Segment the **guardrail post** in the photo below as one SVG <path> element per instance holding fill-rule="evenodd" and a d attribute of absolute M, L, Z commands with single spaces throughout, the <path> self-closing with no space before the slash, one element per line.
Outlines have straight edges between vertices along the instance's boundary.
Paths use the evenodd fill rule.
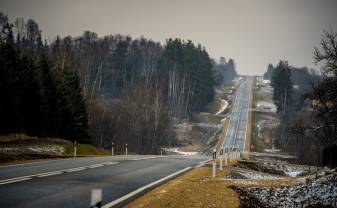
<path fill-rule="evenodd" d="M 233 161 L 233 147 L 230 147 L 229 150 L 229 163 Z"/>
<path fill-rule="evenodd" d="M 216 174 L 216 149 L 214 149 L 213 152 L 212 156 L 213 158 L 213 164 L 212 177 L 215 178 Z"/>
<path fill-rule="evenodd" d="M 76 159 L 77 155 L 77 142 L 75 140 L 74 145 L 74 156 Z"/>
<path fill-rule="evenodd" d="M 220 170 L 223 170 L 223 148 L 221 148 L 220 153 Z"/>
<path fill-rule="evenodd" d="M 225 166 L 229 165 L 228 164 L 228 147 L 225 147 Z"/>
<path fill-rule="evenodd" d="M 114 154 L 114 142 L 112 142 L 111 153 L 112 157 Z"/>
<path fill-rule="evenodd" d="M 93 189 L 91 192 L 91 197 L 90 208 L 101 208 L 102 204 L 102 189 Z"/>

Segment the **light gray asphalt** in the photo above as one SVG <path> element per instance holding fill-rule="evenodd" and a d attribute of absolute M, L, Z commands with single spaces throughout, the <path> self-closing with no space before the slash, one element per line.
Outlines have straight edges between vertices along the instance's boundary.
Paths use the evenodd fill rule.
<path fill-rule="evenodd" d="M 16 166 L 0 167 L 0 207 L 32 207 L 36 208 L 41 207 L 90 207 L 90 194 L 92 189 L 103 189 L 103 205 L 121 197 L 143 186 L 190 166 L 192 167 L 197 165 L 202 161 L 209 159 L 208 157 L 200 156 L 171 156 L 167 157 L 149 156 L 115 156 L 113 157 L 97 157 L 57 160 Z M 19 177 L 19 181 L 6 184 L 6 179 Z M 20 181 L 21 177 L 28 178 L 24 176 L 28 176 L 29 180 Z M 98 167 L 94 166 L 99 163 Z M 47 174 L 40 174 L 48 172 Z M 82 167 L 78 169 L 75 168 Z"/>
<path fill-rule="evenodd" d="M 236 90 L 234 103 L 233 106 L 227 131 L 223 147 L 238 147 L 242 152 L 245 148 L 245 144 L 247 126 L 249 110 L 249 100 L 251 92 L 253 80 L 253 77 L 247 77 L 241 84 L 237 90 Z"/>

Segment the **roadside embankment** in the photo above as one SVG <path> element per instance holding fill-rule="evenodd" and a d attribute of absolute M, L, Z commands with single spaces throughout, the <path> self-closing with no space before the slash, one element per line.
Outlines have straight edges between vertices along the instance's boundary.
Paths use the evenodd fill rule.
<path fill-rule="evenodd" d="M 75 144 L 69 141 L 63 139 L 55 138 L 41 138 L 33 137 L 22 134 L 12 134 L 14 135 L 0 136 L 0 163 L 18 163 L 30 161 L 34 160 L 49 159 L 66 158 L 74 156 L 74 150 Z M 104 149 L 96 148 L 95 146 L 88 144 L 76 144 L 76 153 L 78 157 L 89 156 L 111 155 L 110 151 Z"/>

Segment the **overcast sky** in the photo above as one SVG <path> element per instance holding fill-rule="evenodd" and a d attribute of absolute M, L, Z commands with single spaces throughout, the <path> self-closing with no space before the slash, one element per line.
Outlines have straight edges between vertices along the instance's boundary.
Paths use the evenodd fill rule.
<path fill-rule="evenodd" d="M 317 68 L 313 63 L 312 55 L 313 47 L 319 45 L 323 29 L 333 28 L 337 31 L 337 0 L 94 0 L 0 0 L 0 11 L 7 13 L 12 20 L 18 17 L 31 18 L 37 21 L 45 37 L 52 41 L 58 33 L 61 37 L 67 35 L 77 36 L 82 34 L 84 30 L 91 30 L 97 32 L 99 36 L 118 33 L 131 36 L 135 38 L 142 36 L 164 43 L 167 38 L 174 37 L 189 39 L 206 47 L 211 57 L 216 58 L 222 56 L 235 59 L 238 72 L 242 74 L 262 74 L 266 69 L 268 63 L 276 64 L 280 59 L 289 61 L 290 65 Z"/>

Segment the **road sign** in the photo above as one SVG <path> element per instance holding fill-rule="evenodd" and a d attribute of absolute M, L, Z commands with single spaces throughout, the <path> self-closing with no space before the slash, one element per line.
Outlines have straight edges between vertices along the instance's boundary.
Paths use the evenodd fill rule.
<path fill-rule="evenodd" d="M 217 159 L 216 158 L 216 152 L 213 152 L 212 157 L 213 155 L 213 160 Z"/>

